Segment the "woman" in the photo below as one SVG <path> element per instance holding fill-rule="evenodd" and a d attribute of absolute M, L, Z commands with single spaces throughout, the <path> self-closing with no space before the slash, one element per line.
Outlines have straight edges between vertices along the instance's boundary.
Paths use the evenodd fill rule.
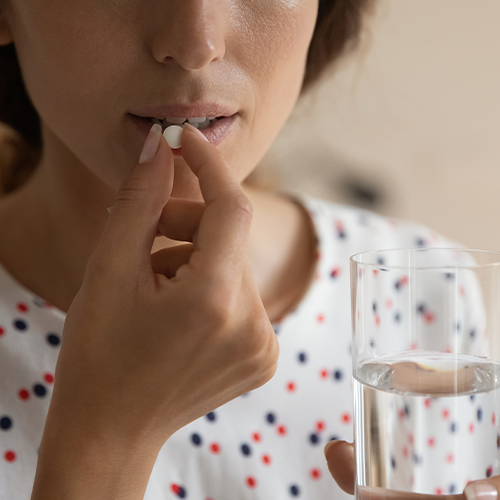
<path fill-rule="evenodd" d="M 376 215 L 302 196 L 263 192 L 241 184 L 258 163 L 288 117 L 299 95 L 357 38 L 369 0 L 293 1 L 246 0 L 142 2 L 0 0 L 1 78 L 5 85 L 0 118 L 18 130 L 35 154 L 22 156 L 6 183 L 8 194 L 0 201 L 0 261 L 2 265 L 1 395 L 2 451 L 0 492 L 3 499 L 33 498 L 145 499 L 326 498 L 342 494 L 327 475 L 319 443 L 352 436 L 347 258 L 357 251 L 380 247 L 447 243 L 423 227 L 404 223 L 398 225 Z M 328 449 L 329 465 L 344 490 L 353 491 L 352 451 L 341 441 Z M 181 150 L 171 150 L 152 119 L 164 120 L 162 128 L 185 118 L 203 125 L 184 127 Z"/>

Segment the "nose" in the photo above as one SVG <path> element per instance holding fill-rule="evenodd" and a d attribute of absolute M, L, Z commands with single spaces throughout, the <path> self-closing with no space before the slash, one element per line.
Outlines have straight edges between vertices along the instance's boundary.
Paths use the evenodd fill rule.
<path fill-rule="evenodd" d="M 225 30 L 226 20 L 221 0 L 171 0 L 163 3 L 163 8 L 159 31 L 153 42 L 153 52 L 155 59 L 162 63 L 175 62 L 183 68 L 191 71 L 203 69 L 207 64 L 221 60 L 225 53 Z"/>

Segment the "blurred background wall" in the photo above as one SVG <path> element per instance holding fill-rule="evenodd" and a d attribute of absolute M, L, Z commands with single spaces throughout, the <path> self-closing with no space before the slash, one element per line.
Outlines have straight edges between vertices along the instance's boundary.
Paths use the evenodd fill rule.
<path fill-rule="evenodd" d="M 280 188 L 299 189 L 313 195 L 339 202 L 359 205 L 391 216 L 419 221 L 468 246 L 500 250 L 500 167 L 500 0 L 380 0 L 375 15 L 369 22 L 363 46 L 356 54 L 344 60 L 337 70 L 301 101 L 272 148 L 263 160 L 261 173 L 275 177 Z"/>

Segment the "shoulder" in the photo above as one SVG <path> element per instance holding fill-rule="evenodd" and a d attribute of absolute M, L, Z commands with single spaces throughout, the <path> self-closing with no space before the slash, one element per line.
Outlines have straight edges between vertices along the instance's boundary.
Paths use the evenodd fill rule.
<path fill-rule="evenodd" d="M 311 216 L 317 232 L 317 236 L 321 243 L 335 243 L 336 247 L 341 246 L 352 254 L 359 252 L 380 249 L 420 247 L 458 247 L 462 245 L 436 232 L 425 225 L 420 223 L 384 216 L 368 210 L 341 204 L 301 194 L 293 193 L 293 197 L 305 206 Z"/>

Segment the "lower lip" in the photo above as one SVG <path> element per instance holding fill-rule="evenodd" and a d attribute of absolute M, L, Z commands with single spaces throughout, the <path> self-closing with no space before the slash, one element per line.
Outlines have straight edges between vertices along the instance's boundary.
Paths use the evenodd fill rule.
<path fill-rule="evenodd" d="M 229 134 L 234 123 L 238 115 L 235 114 L 231 116 L 220 118 L 211 126 L 201 131 L 211 144 L 217 146 L 222 143 Z M 130 118 L 143 137 L 143 141 L 145 141 L 150 130 L 151 130 L 152 124 L 151 120 L 134 115 L 128 114 Z M 177 149 L 173 149 L 172 151 L 175 156 L 182 156 L 181 148 Z"/>

